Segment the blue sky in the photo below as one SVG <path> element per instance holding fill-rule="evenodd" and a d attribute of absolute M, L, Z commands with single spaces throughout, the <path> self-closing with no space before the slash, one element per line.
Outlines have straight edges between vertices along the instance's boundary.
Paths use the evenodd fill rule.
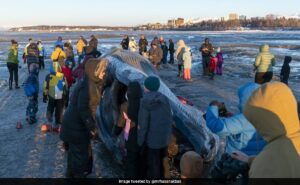
<path fill-rule="evenodd" d="M 215 17 L 226 16 L 228 13 L 233 12 L 249 16 L 263 16 L 267 14 L 272 13 L 283 15 L 300 14 L 300 5 L 299 0 L 145 0 L 58 0 L 7 0 L 1 2 L 0 11 L 0 26 L 29 25 L 39 25 L 43 24 L 58 25 L 106 25 L 110 26 L 121 25 L 128 25 L 128 26 L 152 22 L 165 22 L 170 18 L 182 17 L 186 18 L 193 17 Z"/>

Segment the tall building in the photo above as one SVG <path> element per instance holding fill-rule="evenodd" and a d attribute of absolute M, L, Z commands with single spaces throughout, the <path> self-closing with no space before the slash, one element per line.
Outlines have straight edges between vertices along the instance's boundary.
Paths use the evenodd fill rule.
<path fill-rule="evenodd" d="M 234 13 L 230 13 L 229 16 L 229 20 L 238 20 L 239 18 L 238 14 Z"/>
<path fill-rule="evenodd" d="M 183 18 L 179 18 L 175 21 L 175 25 L 178 26 L 183 26 L 184 24 L 184 19 Z"/>
<path fill-rule="evenodd" d="M 176 20 L 175 19 L 171 19 L 170 21 L 169 19 L 167 25 L 170 27 L 175 27 L 176 25 Z"/>

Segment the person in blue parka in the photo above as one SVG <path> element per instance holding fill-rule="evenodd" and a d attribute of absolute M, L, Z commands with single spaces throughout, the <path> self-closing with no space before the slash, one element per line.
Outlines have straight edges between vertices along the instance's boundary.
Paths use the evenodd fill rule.
<path fill-rule="evenodd" d="M 246 103 L 248 99 L 254 91 L 260 87 L 260 85 L 253 83 L 247 83 L 241 87 L 238 91 L 239 101 L 239 107 L 240 113 L 234 115 L 230 117 L 220 117 L 219 110 L 222 104 L 214 100 L 210 105 L 207 110 L 206 117 L 206 122 L 207 126 L 212 132 L 216 134 L 222 138 L 226 138 L 225 152 L 230 153 L 230 154 L 237 150 L 245 153 L 248 155 L 256 155 L 262 150 L 266 143 L 258 134 L 252 124 L 247 120 L 243 114 L 243 108 Z"/>

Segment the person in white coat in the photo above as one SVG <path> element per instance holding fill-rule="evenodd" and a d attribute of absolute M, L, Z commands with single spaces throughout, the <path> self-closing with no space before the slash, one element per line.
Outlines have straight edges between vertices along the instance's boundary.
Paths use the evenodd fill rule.
<path fill-rule="evenodd" d="M 129 42 L 129 48 L 131 52 L 136 52 L 137 50 L 137 44 L 134 37 L 131 37 L 130 41 Z"/>

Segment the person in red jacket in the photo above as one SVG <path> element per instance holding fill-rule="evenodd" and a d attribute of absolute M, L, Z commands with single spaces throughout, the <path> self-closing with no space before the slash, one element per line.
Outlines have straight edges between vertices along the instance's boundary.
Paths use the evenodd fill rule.
<path fill-rule="evenodd" d="M 214 80 L 214 77 L 217 64 L 218 60 L 218 59 L 213 53 L 210 59 L 209 68 L 209 72 L 211 76 L 211 78 L 209 79 Z"/>
<path fill-rule="evenodd" d="M 64 75 L 66 79 L 67 83 L 67 88 L 68 86 L 67 90 L 68 89 L 66 93 L 65 103 L 65 107 L 69 106 L 68 105 L 69 99 L 69 95 L 70 89 L 75 80 L 72 74 L 72 62 L 66 61 L 65 60 L 65 64 L 62 68 L 62 72 Z"/>

